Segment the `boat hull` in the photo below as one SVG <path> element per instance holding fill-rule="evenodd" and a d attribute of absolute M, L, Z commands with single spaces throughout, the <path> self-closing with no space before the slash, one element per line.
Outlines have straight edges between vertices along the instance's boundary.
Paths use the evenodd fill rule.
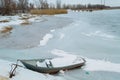
<path fill-rule="evenodd" d="M 33 61 L 34 62 L 35 62 L 39 60 L 40 61 L 44 60 L 43 59 L 39 59 L 37 60 L 20 60 L 25 67 L 31 70 L 36 71 L 42 73 L 46 73 L 53 74 L 57 73 L 61 70 L 65 71 L 68 70 L 72 70 L 73 69 L 83 67 L 81 66 L 85 65 L 85 61 L 86 62 L 83 58 L 84 62 L 72 65 L 65 66 L 61 67 L 54 67 L 50 68 L 44 67 L 38 67 L 35 65 L 29 63 Z"/>

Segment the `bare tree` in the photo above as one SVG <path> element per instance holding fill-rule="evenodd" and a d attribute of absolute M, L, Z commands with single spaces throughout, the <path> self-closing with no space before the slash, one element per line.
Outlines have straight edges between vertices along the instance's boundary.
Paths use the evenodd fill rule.
<path fill-rule="evenodd" d="M 14 10 L 15 13 L 16 9 L 16 0 L 0 0 L 0 7 L 1 11 L 0 9 L 0 14 L 5 15 L 11 15 Z"/>
<path fill-rule="evenodd" d="M 59 9 L 61 8 L 61 0 L 57 0 L 56 3 L 56 8 Z"/>
<path fill-rule="evenodd" d="M 55 5 L 52 3 L 50 3 L 49 6 L 50 9 L 55 9 Z"/>
<path fill-rule="evenodd" d="M 4 4 L 4 0 L 0 0 L 0 8 L 2 8 Z"/>
<path fill-rule="evenodd" d="M 29 9 L 34 9 L 34 5 L 35 4 L 31 3 L 30 2 Z"/>
<path fill-rule="evenodd" d="M 49 8 L 49 4 L 48 4 L 47 0 L 39 0 L 39 3 L 40 9 L 48 9 Z"/>
<path fill-rule="evenodd" d="M 13 0 L 1 0 L 0 2 L 1 2 L 0 6 L 1 4 L 1 11 L 2 13 L 0 14 L 5 15 L 9 15 L 11 12 L 11 1 Z"/>
<path fill-rule="evenodd" d="M 12 0 L 11 3 L 11 5 L 10 6 L 13 13 L 16 13 L 17 9 L 17 1 L 16 0 Z"/>
<path fill-rule="evenodd" d="M 18 5 L 18 9 L 19 7 L 20 11 L 21 9 L 24 14 L 25 12 L 28 8 L 28 0 L 19 0 Z"/>

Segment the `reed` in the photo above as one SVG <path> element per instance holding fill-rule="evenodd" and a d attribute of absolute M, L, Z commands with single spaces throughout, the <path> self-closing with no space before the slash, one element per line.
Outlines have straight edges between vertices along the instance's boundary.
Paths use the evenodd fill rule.
<path fill-rule="evenodd" d="M 11 26 L 7 26 L 5 27 L 0 31 L 1 33 L 5 33 L 10 32 L 13 28 Z"/>
<path fill-rule="evenodd" d="M 9 22 L 9 20 L 0 20 L 0 23 L 4 23 Z"/>
<path fill-rule="evenodd" d="M 62 14 L 67 14 L 67 10 L 65 9 L 43 9 L 39 10 L 37 9 L 35 10 L 36 9 L 30 11 L 31 14 L 42 15 L 49 15 Z"/>
<path fill-rule="evenodd" d="M 0 76 L 0 80 L 10 80 L 6 77 Z"/>

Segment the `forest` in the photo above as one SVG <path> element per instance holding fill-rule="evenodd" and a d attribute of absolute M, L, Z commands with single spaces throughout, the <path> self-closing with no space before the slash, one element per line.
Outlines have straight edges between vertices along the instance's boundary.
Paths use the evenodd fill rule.
<path fill-rule="evenodd" d="M 31 2 L 28 0 L 0 0 L 0 14 L 3 15 L 12 15 L 18 13 L 26 13 L 32 10 L 37 9 L 65 9 L 80 10 L 87 10 L 96 9 L 100 9 L 109 8 L 109 6 L 106 6 L 102 4 L 93 4 L 95 5 L 91 4 L 85 4 L 87 5 L 79 4 L 61 4 L 61 0 L 56 0 L 56 4 L 52 3 L 49 4 L 47 0 L 34 0 L 37 2 L 33 3 L 29 3 Z"/>

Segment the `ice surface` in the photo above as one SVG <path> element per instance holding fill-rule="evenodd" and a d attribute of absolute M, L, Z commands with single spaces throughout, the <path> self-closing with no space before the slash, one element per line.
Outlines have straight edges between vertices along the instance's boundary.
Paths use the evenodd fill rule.
<path fill-rule="evenodd" d="M 84 70 L 89 71 L 104 71 L 115 72 L 119 72 L 120 74 L 120 64 L 114 63 L 107 61 L 101 60 L 97 60 L 93 59 L 85 58 L 86 62 L 86 64 L 84 68 Z M 66 64 L 70 64 L 70 62 L 68 62 L 73 60 L 78 56 L 74 55 L 73 55 L 69 53 L 62 50 L 56 49 L 55 49 L 51 51 L 51 53 L 58 56 L 63 57 L 63 59 L 59 58 L 55 60 L 55 62 L 59 61 L 59 62 L 63 61 L 65 65 Z M 58 62 L 57 65 L 60 65 Z"/>

